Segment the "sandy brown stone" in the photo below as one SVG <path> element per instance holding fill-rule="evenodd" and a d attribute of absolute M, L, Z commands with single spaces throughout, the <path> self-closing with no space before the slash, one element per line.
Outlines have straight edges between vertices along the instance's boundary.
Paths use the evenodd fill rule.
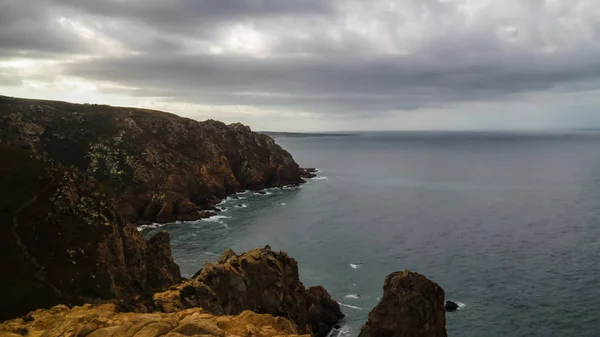
<path fill-rule="evenodd" d="M 116 306 L 107 304 L 95 306 L 87 305 L 70 309 L 62 307 L 48 310 L 37 310 L 32 313 L 33 321 L 26 322 L 21 319 L 16 319 L 0 324 L 0 337 L 21 337 L 26 330 L 27 336 L 38 337 L 154 337 L 164 336 L 177 337 L 185 336 L 206 337 L 252 337 L 299 336 L 296 326 L 285 318 L 245 311 L 235 316 L 214 316 L 200 308 L 189 309 L 170 313 L 122 313 L 118 311 Z"/>

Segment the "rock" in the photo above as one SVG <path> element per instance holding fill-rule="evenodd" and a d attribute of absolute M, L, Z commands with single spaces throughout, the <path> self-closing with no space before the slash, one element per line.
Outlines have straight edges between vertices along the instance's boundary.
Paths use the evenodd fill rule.
<path fill-rule="evenodd" d="M 413 272 L 405 271 L 393 273 L 386 277 L 384 285 L 384 293 L 382 299 L 370 313 L 368 320 L 361 330 L 359 337 L 446 337 L 445 321 L 444 292 L 442 288 L 434 282 L 429 280 L 424 276 Z"/>
<path fill-rule="evenodd" d="M 217 213 L 213 211 L 209 211 L 205 210 L 200 212 L 200 218 L 204 219 L 205 218 L 209 218 L 213 216 L 217 215 Z"/>
<path fill-rule="evenodd" d="M 154 294 L 153 299 L 157 310 L 168 312 L 176 311 L 188 308 L 201 307 L 216 315 L 235 315 L 247 310 L 284 317 L 294 322 L 300 333 L 311 333 L 315 336 L 326 336 L 331 329 L 343 316 L 338 305 L 323 287 L 312 287 L 307 290 L 299 279 L 297 262 L 285 253 L 272 251 L 268 246 L 262 249 L 255 249 L 239 255 L 229 249 L 225 251 L 216 263 L 207 265 L 192 278 L 176 286 L 177 290 L 169 290 Z"/>
<path fill-rule="evenodd" d="M 317 175 L 315 173 L 318 171 L 314 168 L 301 168 L 301 177 L 305 179 L 308 179 L 317 177 Z"/>
<path fill-rule="evenodd" d="M 446 311 L 456 311 L 459 307 L 460 306 L 456 303 L 451 301 L 446 301 L 445 306 Z"/>
<path fill-rule="evenodd" d="M 0 307 L 0 320 L 25 314 L 33 309 L 48 307 L 58 303 L 79 304 L 91 299 L 97 300 L 128 297 L 165 288 L 180 281 L 181 277 L 178 267 L 173 260 L 169 244 L 169 236 L 165 231 L 146 241 L 133 225 L 121 222 L 114 212 L 114 202 L 117 198 L 106 186 L 72 168 L 37 155 L 33 152 L 16 146 L 0 145 L 0 158 L 11 158 L 0 162 L 0 229 L 0 245 L 2 252 L 0 259 L 0 268 L 3 272 L 0 294 L 3 303 L 11 303 Z"/>
<path fill-rule="evenodd" d="M 195 308 L 169 313 L 142 313 L 120 312 L 114 304 L 104 304 L 96 306 L 87 305 L 70 309 L 66 307 L 55 307 L 49 310 L 36 310 L 30 314 L 36 319 L 27 322 L 21 319 L 16 319 L 0 324 L 0 335 L 8 337 L 20 337 L 25 335 L 51 337 L 78 337 L 82 336 L 95 337 L 135 337 L 142 336 L 146 337 L 159 336 L 171 337 L 194 336 L 202 336 L 209 337 L 214 336 L 263 337 L 288 337 L 299 336 L 298 330 L 292 322 L 285 318 L 245 311 L 237 315 L 215 316 L 200 308 Z"/>
<path fill-rule="evenodd" d="M 269 136 L 252 132 L 249 127 L 237 123 L 228 125 L 212 120 L 201 122 L 158 111 L 90 104 L 73 104 L 62 102 L 22 99 L 0 96 L 0 143 L 33 148 L 36 153 L 68 166 L 76 167 L 80 172 L 94 178 L 115 192 L 119 201 L 116 205 L 117 215 L 125 222 L 167 222 L 179 220 L 195 220 L 200 218 L 199 211 L 211 209 L 227 195 L 244 190 L 259 190 L 269 187 L 303 184 L 302 171 L 289 152 L 284 150 Z"/>

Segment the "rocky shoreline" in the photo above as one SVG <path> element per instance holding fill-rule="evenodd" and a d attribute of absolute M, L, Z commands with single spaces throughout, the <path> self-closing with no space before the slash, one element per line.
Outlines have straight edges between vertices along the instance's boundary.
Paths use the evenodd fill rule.
<path fill-rule="evenodd" d="M 228 249 L 216 263 L 208 264 L 189 279 L 183 279 L 171 253 L 169 233 L 163 231 L 146 240 L 136 226 L 146 222 L 188 221 L 211 215 L 221 200 L 240 191 L 297 185 L 315 177 L 316 169 L 303 169 L 270 137 L 252 132 L 249 127 L 239 124 L 226 125 L 212 120 L 200 122 L 159 111 L 50 101 L 30 100 L 0 96 L 0 158 L 8 158 L 0 162 L 0 245 L 0 268 L 4 273 L 0 285 L 0 320 L 11 319 L 0 325 L 1 336 L 71 336 L 75 337 L 134 336 L 291 336 L 301 334 L 325 337 L 343 316 L 339 306 L 322 287 L 305 288 L 299 278 L 297 262 L 285 253 L 272 251 L 268 246 L 238 255 Z M 408 305 L 421 312 L 436 311 L 416 319 L 437 327 L 417 336 L 445 336 L 445 328 L 438 309 L 444 309 L 443 296 L 428 279 L 411 276 L 407 288 L 404 281 L 386 291 L 398 292 L 405 299 L 424 298 L 428 301 L 382 301 L 369 317 L 367 336 L 413 336 L 394 332 L 396 328 L 377 330 L 387 311 L 400 312 Z M 435 296 L 411 294 L 434 289 Z M 412 287 L 415 282 L 424 286 Z"/>
<path fill-rule="evenodd" d="M 176 337 L 187 336 L 245 336 L 249 337 L 302 336 L 325 337 L 333 330 L 340 329 L 338 323 L 344 317 L 339 305 L 322 286 L 305 288 L 299 278 L 297 262 L 283 252 L 276 252 L 267 246 L 261 249 L 255 249 L 238 255 L 228 248 L 215 263 L 208 263 L 192 277 L 162 291 L 128 299 L 114 300 L 101 304 L 69 307 L 64 305 L 58 305 L 48 309 L 38 309 L 21 317 L 0 323 L 0 335 L 8 337 L 26 336 L 63 337 L 121 337 L 154 336 Z M 390 274 L 385 280 L 383 297 L 379 303 L 369 314 L 369 319 L 361 329 L 360 337 L 415 337 L 419 336 L 446 337 L 445 322 L 444 291 L 436 284 L 420 274 L 405 271 Z"/>

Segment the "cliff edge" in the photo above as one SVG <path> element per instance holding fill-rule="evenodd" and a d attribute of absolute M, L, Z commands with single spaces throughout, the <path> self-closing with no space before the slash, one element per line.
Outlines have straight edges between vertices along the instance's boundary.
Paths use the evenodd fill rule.
<path fill-rule="evenodd" d="M 200 218 L 200 210 L 211 209 L 228 194 L 247 189 L 256 190 L 303 183 L 302 175 L 306 175 L 289 153 L 281 148 L 271 137 L 253 132 L 248 127 L 238 123 L 228 125 L 212 120 L 202 122 L 159 111 L 98 105 L 23 99 L 0 96 L 0 144 L 30 147 L 34 152 L 78 170 L 111 188 L 118 197 L 116 206 L 117 214 L 125 222 L 166 222 L 178 220 L 195 220 Z"/>

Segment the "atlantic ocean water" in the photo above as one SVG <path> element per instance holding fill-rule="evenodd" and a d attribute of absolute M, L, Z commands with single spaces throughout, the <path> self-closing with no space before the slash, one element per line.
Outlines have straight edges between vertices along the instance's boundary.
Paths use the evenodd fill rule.
<path fill-rule="evenodd" d="M 447 314 L 448 336 L 476 337 L 491 336 L 600 336 L 600 131 L 558 131 L 544 133 L 443 132 L 368 133 L 342 137 L 276 138 L 277 143 L 289 151 L 302 166 L 320 168 L 319 177 L 298 188 L 270 189 L 265 196 L 247 192 L 226 200 L 221 206 L 228 208 L 217 217 L 194 222 L 170 224 L 143 232 L 148 236 L 158 230 L 167 230 L 172 236 L 173 253 L 185 276 L 189 276 L 229 247 L 239 252 L 269 244 L 275 249 L 286 251 L 299 262 L 301 280 L 307 285 L 324 285 L 341 304 L 346 317 L 341 335 L 356 336 L 381 295 L 384 277 L 394 271 L 407 269 L 424 274 L 444 287 L 447 298 L 464 304 L 460 311 Z"/>

